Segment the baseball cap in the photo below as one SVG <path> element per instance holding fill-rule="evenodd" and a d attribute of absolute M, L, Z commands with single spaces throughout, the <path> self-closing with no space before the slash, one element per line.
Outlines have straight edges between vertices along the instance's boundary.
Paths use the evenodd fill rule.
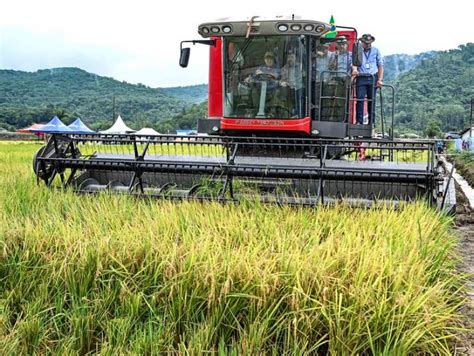
<path fill-rule="evenodd" d="M 346 36 L 339 36 L 337 39 L 338 42 L 341 43 L 347 43 L 347 39 Z"/>

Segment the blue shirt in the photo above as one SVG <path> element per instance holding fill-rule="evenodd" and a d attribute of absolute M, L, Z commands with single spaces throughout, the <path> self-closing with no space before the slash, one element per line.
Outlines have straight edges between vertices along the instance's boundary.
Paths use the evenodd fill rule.
<path fill-rule="evenodd" d="M 267 65 L 262 65 L 256 70 L 261 70 L 262 74 L 266 74 L 270 75 L 273 79 L 267 78 L 263 78 L 267 83 L 267 88 L 269 89 L 273 89 L 277 87 L 278 85 L 278 81 L 280 78 L 281 72 L 279 68 L 275 66 L 271 67 L 265 66 Z M 259 76 L 256 74 L 254 74 L 254 78 Z"/>
<path fill-rule="evenodd" d="M 270 75 L 276 80 L 280 79 L 280 70 L 279 68 L 275 66 L 271 67 L 265 66 L 267 65 L 263 65 L 257 68 L 259 69 L 256 70 L 260 70 L 263 74 L 267 74 Z M 257 76 L 256 74 L 255 76 Z"/>
<path fill-rule="evenodd" d="M 362 49 L 362 59 L 361 66 L 358 67 L 358 72 L 361 73 L 370 74 L 374 75 L 378 73 L 378 67 L 383 65 L 383 58 L 379 50 L 374 47 L 372 47 L 366 51 Z"/>
<path fill-rule="evenodd" d="M 339 52 L 335 52 L 331 54 L 331 60 L 334 64 L 334 70 L 338 72 L 336 75 L 338 77 L 344 77 L 347 75 L 351 76 L 352 66 L 352 53 L 348 52 L 338 53 Z"/>
<path fill-rule="evenodd" d="M 322 56 L 318 55 L 315 60 L 315 62 L 313 58 L 313 63 L 312 76 L 311 76 L 313 81 L 327 81 L 330 75 L 328 71 L 329 69 L 329 54 L 326 54 Z"/>

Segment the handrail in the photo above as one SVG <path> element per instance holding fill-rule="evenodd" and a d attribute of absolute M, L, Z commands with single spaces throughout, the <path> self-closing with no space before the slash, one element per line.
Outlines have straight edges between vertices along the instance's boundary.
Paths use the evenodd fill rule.
<path fill-rule="evenodd" d="M 394 111 L 395 93 L 395 89 L 393 85 L 387 84 L 382 84 L 380 89 L 385 88 L 383 87 L 391 89 L 391 100 L 391 120 L 390 139 L 394 140 L 393 139 L 394 135 Z M 381 100 L 381 111 L 383 112 L 383 107 L 382 102 Z M 381 99 L 382 100 L 382 90 L 380 90 Z"/>

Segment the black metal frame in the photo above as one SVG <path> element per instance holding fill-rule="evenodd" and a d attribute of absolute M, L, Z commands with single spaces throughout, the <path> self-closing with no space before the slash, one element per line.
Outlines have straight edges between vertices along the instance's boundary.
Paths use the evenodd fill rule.
<path fill-rule="evenodd" d="M 270 198 L 267 193 L 260 197 L 260 201 L 294 205 L 311 205 L 324 204 L 340 200 L 365 200 L 372 203 L 378 200 L 411 200 L 421 195 L 431 203 L 435 202 L 442 179 L 435 163 L 435 141 L 398 141 L 292 138 L 189 136 L 163 135 L 152 137 L 132 135 L 72 135 L 52 134 L 44 150 L 34 159 L 35 173 L 50 187 L 58 174 L 62 188 L 72 187 L 77 191 L 90 192 L 80 186 L 81 177 L 93 173 L 112 177 L 116 174 L 128 182 L 119 187 L 117 191 L 169 199 L 216 199 L 223 202 L 240 200 L 239 195 L 235 190 L 234 182 L 246 180 L 276 184 L 283 181 L 298 182 L 295 186 L 309 187 L 307 193 L 291 196 L 284 194 Z M 173 194 L 173 179 L 178 176 L 216 179 L 223 184 L 217 196 L 198 196 L 199 183 L 190 183 L 177 194 Z M 334 152 L 357 156 L 362 151 L 374 151 L 377 160 L 350 161 L 333 159 Z M 160 176 L 160 187 L 149 194 L 146 180 L 155 173 Z M 424 162 L 401 162 L 400 155 L 413 155 L 417 152 L 427 157 Z M 92 155 L 80 154 L 80 147 L 96 149 Z M 110 178 L 105 178 L 104 189 L 112 186 Z M 215 152 L 220 152 L 219 156 L 205 151 L 211 149 Z M 44 174 L 49 166 L 48 174 Z"/>

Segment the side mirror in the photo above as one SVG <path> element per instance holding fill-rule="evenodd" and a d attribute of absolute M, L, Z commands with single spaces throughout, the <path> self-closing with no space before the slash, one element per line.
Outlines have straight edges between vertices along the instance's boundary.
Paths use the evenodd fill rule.
<path fill-rule="evenodd" d="M 190 54 L 190 48 L 182 48 L 181 50 L 179 64 L 181 67 L 186 68 L 188 65 Z"/>
<path fill-rule="evenodd" d="M 354 43 L 352 51 L 352 65 L 357 67 L 361 66 L 362 62 L 360 44 L 361 43 L 357 42 L 355 43 Z"/>

